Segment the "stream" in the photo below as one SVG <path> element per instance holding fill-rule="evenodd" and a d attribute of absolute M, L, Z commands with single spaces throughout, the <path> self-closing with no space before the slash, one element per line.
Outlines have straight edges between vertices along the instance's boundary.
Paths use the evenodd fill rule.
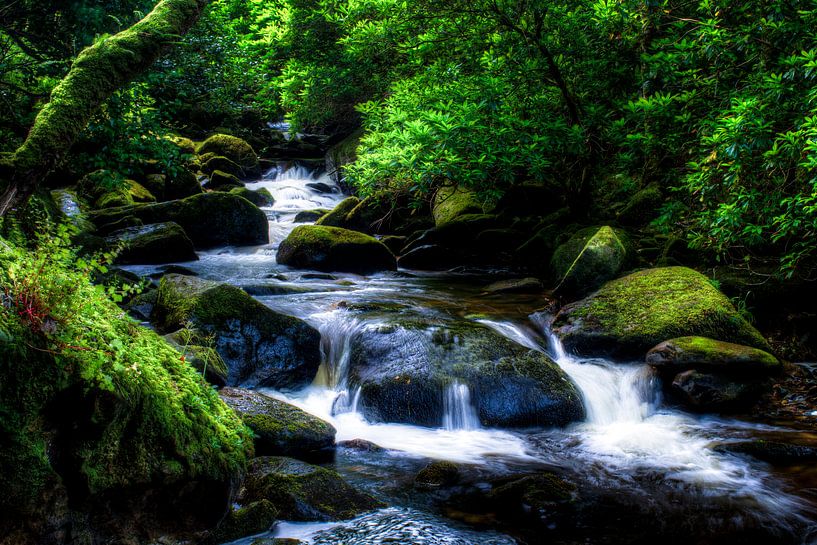
<path fill-rule="evenodd" d="M 278 523 L 268 536 L 295 538 L 316 544 L 440 543 L 445 544 L 512 544 L 524 532 L 439 506 L 435 493 L 418 493 L 412 487 L 413 476 L 431 460 L 447 460 L 463 465 L 476 483 L 482 475 L 511 475 L 556 469 L 589 493 L 600 513 L 598 520 L 583 519 L 575 528 L 557 517 L 548 526 L 558 539 L 539 538 L 548 543 L 614 543 L 633 542 L 626 535 L 602 537 L 611 531 L 639 533 L 638 524 L 666 524 L 667 531 L 693 529 L 726 535 L 745 528 L 761 528 L 784 543 L 813 543 L 817 537 L 815 505 L 817 478 L 814 468 L 796 467 L 777 468 L 747 457 L 716 452 L 712 446 L 719 442 L 752 437 L 794 437 L 817 445 L 817 437 L 793 427 L 690 414 L 663 404 L 659 379 L 642 363 L 615 363 L 602 359 L 578 359 L 565 352 L 549 330 L 548 316 L 537 312 L 543 300 L 527 294 L 484 295 L 484 286 L 500 278 L 495 271 L 466 270 L 444 273 L 401 271 L 366 276 L 293 270 L 275 263 L 277 246 L 297 224 L 292 222 L 299 211 L 336 206 L 345 196 L 329 177 L 302 165 L 281 165 L 247 188 L 269 190 L 275 199 L 274 207 L 263 209 L 270 220 L 270 244 L 259 247 L 223 248 L 199 253 L 200 261 L 183 264 L 205 278 L 239 285 L 272 309 L 301 318 L 321 332 L 323 362 L 313 385 L 299 392 L 263 391 L 329 421 L 337 428 L 337 442 L 363 438 L 385 449 L 378 452 L 339 447 L 334 466 L 348 481 L 381 499 L 390 506 L 350 521 L 335 523 Z M 578 386 L 586 409 L 586 421 L 561 429 L 504 430 L 481 427 L 467 385 L 454 381 L 444 393 L 443 425 L 436 429 L 397 423 L 369 423 L 357 410 L 357 392 L 348 385 L 350 341 L 356 333 L 388 324 L 390 313 L 378 311 L 389 304 L 412 317 L 437 321 L 475 321 L 525 347 L 548 353 Z M 132 266 L 127 268 L 141 275 L 155 272 L 158 267 Z M 332 192 L 322 192 L 316 181 L 331 187 Z M 234 543 L 250 545 L 252 538 Z"/>

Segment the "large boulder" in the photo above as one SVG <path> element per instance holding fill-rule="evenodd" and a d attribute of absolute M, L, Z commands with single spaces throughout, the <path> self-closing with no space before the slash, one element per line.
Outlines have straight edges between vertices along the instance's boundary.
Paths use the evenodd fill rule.
<path fill-rule="evenodd" d="M 275 202 L 274 198 L 267 188 L 263 188 L 256 190 L 251 190 L 245 187 L 237 187 L 231 189 L 228 193 L 242 197 L 251 202 L 258 207 L 271 207 Z"/>
<path fill-rule="evenodd" d="M 562 295 L 584 295 L 592 291 L 605 282 L 617 277 L 632 260 L 631 244 L 625 233 L 607 226 L 581 229 L 566 242 L 558 247 L 552 256 L 550 264 L 552 277 L 557 284 L 556 292 Z"/>
<path fill-rule="evenodd" d="M 238 388 L 227 387 L 219 391 L 222 400 L 236 412 L 255 435 L 255 453 L 262 456 L 275 455 L 315 458 L 321 458 L 334 447 L 336 430 L 332 425 L 294 406 L 254 391 Z"/>
<path fill-rule="evenodd" d="M 320 361 L 320 333 L 300 319 L 275 312 L 236 287 L 182 275 L 172 274 L 162 277 L 152 318 L 161 331 L 175 331 L 190 324 L 203 334 L 212 336 L 215 348 L 228 366 L 228 384 L 251 387 L 298 388 L 309 384 L 316 374 Z"/>
<path fill-rule="evenodd" d="M 277 254 L 278 263 L 296 268 L 311 269 L 328 272 L 339 271 L 363 274 L 396 269 L 396 260 L 387 247 L 374 238 L 359 232 L 333 227 L 313 225 L 303 225 L 295 228 L 279 247 Z"/>
<path fill-rule="evenodd" d="M 783 369 L 780 362 L 772 355 L 765 351 L 750 347 L 703 337 L 689 336 L 667 340 L 652 348 L 647 354 L 646 359 L 647 363 L 661 370 L 676 372 L 692 369 L 715 371 L 748 375 L 773 374 Z"/>
<path fill-rule="evenodd" d="M 182 228 L 178 224 L 171 222 L 160 223 L 126 228 L 112 232 L 106 239 L 110 244 L 122 244 L 122 249 L 117 257 L 117 262 L 123 264 L 159 264 L 177 262 L 194 261 L 198 259 L 191 241 Z"/>
<path fill-rule="evenodd" d="M 716 373 L 705 373 L 694 370 L 690 370 L 679 374 L 672 380 L 672 391 L 683 404 L 694 410 L 706 412 L 714 411 L 721 412 L 728 412 L 739 411 L 747 408 L 769 389 L 769 382 L 762 380 L 745 380 L 745 377 L 738 377 Z"/>
<path fill-rule="evenodd" d="M 141 203 L 147 203 L 156 202 L 156 198 L 150 191 L 140 184 L 133 180 L 124 180 L 122 183 L 113 189 L 101 193 L 94 203 L 94 208 L 100 209 L 131 205 Z"/>
<path fill-rule="evenodd" d="M 481 214 L 484 212 L 482 203 L 477 199 L 476 195 L 472 192 L 457 186 L 447 186 L 439 189 L 434 198 L 432 209 L 432 214 L 437 228 L 441 227 L 449 223 L 458 217 L 469 214 Z"/>
<path fill-rule="evenodd" d="M 200 146 L 198 150 L 199 155 L 212 154 L 228 159 L 237 165 L 241 168 L 241 175 L 245 178 L 260 175 L 260 170 L 258 158 L 252 147 L 245 141 L 236 137 L 224 134 L 216 134 L 204 141 Z"/>
<path fill-rule="evenodd" d="M 184 230 L 197 248 L 209 248 L 222 245 L 245 245 L 264 244 L 269 242 L 268 221 L 264 213 L 250 202 L 239 196 L 226 193 L 212 192 L 192 196 L 184 199 L 162 203 L 123 207 L 91 213 L 90 218 L 98 227 L 130 217 L 136 218 L 146 224 L 172 222 L 179 224 Z"/>
<path fill-rule="evenodd" d="M 640 271 L 607 283 L 585 299 L 569 305 L 560 310 L 552 325 L 554 331 L 561 339 L 566 349 L 582 355 L 608 356 L 616 358 L 643 358 L 649 349 L 663 341 L 682 336 L 702 336 L 768 350 L 768 346 L 761 334 L 742 317 L 726 296 L 721 293 L 700 273 L 684 267 L 667 267 Z"/>
<path fill-rule="evenodd" d="M 361 203 L 359 198 L 351 196 L 338 203 L 329 213 L 321 217 L 316 221 L 316 225 L 320 225 L 350 229 L 350 223 L 346 217 Z"/>
<path fill-rule="evenodd" d="M 350 519 L 366 511 L 382 507 L 382 504 L 370 496 L 355 489 L 334 471 L 289 458 L 279 457 L 258 457 L 251 462 L 238 500 L 244 504 L 267 500 L 276 508 L 280 519 L 298 521 L 324 521 Z"/>
<path fill-rule="evenodd" d="M 374 421 L 399 422 L 435 427 L 442 425 L 446 390 L 458 384 L 468 388 L 473 406 L 481 423 L 487 426 L 517 427 L 528 426 L 560 426 L 584 418 L 584 409 L 577 389 L 564 372 L 544 353 L 527 349 L 486 327 L 472 322 L 460 322 L 430 326 L 422 319 L 366 328 L 351 339 L 350 386 L 361 388 L 359 408 L 367 418 Z"/>

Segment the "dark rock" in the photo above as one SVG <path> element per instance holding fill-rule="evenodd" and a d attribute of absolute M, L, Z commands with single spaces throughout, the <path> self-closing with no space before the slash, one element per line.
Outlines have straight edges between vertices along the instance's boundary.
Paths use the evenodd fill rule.
<path fill-rule="evenodd" d="M 255 435 L 255 455 L 268 456 L 278 455 L 323 459 L 333 450 L 336 430 L 328 423 L 289 404 L 254 391 L 238 388 L 227 387 L 220 390 L 219 394 L 224 402 L 234 410 Z"/>
<path fill-rule="evenodd" d="M 729 453 L 746 455 L 776 465 L 811 464 L 817 461 L 817 446 L 800 445 L 768 440 L 751 440 L 745 441 L 721 443 L 714 446 L 713 450 L 720 453 Z"/>
<path fill-rule="evenodd" d="M 241 289 L 232 286 L 179 275 L 168 275 L 162 279 L 152 318 L 161 331 L 175 331 L 189 323 L 206 335 L 213 335 L 216 350 L 229 367 L 228 384 L 253 387 L 296 388 L 304 386 L 312 381 L 320 363 L 320 334 L 302 320 L 275 312 L 251 297 Z"/>
<path fill-rule="evenodd" d="M 216 169 L 209 177 L 209 182 L 205 185 L 208 190 L 224 190 L 229 191 L 233 189 L 243 187 L 243 185 L 237 177 L 231 174 Z"/>
<path fill-rule="evenodd" d="M 294 219 L 294 223 L 308 223 L 315 222 L 325 215 L 329 213 L 329 210 L 323 209 L 316 209 L 314 210 L 305 210 L 297 213 Z"/>
<path fill-rule="evenodd" d="M 382 504 L 367 494 L 360 492 L 348 484 L 334 471 L 288 458 L 278 457 L 263 457 L 254 459 L 251 463 L 239 499 L 245 502 L 253 502 L 265 499 L 275 506 L 281 519 L 297 521 L 322 521 L 350 519 L 364 512 L 381 507 Z"/>
<path fill-rule="evenodd" d="M 337 192 L 336 188 L 325 183 L 321 182 L 314 182 L 312 183 L 307 183 L 306 187 L 316 192 L 325 194 L 329 194 Z"/>
<path fill-rule="evenodd" d="M 166 201 L 180 199 L 203 193 L 203 190 L 195 174 L 187 168 L 177 168 L 172 173 L 167 175 L 164 185 L 164 191 L 161 199 Z"/>
<path fill-rule="evenodd" d="M 242 167 L 233 161 L 223 156 L 213 156 L 206 161 L 202 167 L 201 171 L 211 177 L 217 172 L 221 172 L 233 176 L 237 179 L 243 175 L 243 171 Z"/>
<path fill-rule="evenodd" d="M 760 374 L 774 374 L 782 369 L 780 362 L 768 352 L 754 348 L 702 337 L 682 337 L 662 342 L 647 353 L 646 362 L 655 367 L 677 371 L 692 369 L 726 372 L 750 376 Z"/>
<path fill-rule="evenodd" d="M 338 447 L 365 452 L 381 452 L 385 450 L 378 445 L 366 440 L 360 439 L 353 439 L 336 443 Z"/>
<path fill-rule="evenodd" d="M 664 200 L 659 188 L 655 186 L 650 186 L 637 192 L 626 204 L 617 215 L 617 219 L 622 225 L 643 226 L 655 219 L 658 215 Z"/>
<path fill-rule="evenodd" d="M 583 296 L 599 287 L 605 282 L 615 278 L 629 265 L 633 262 L 633 253 L 631 243 L 625 233 L 607 226 L 581 229 L 567 241 L 556 249 L 551 259 L 550 265 L 552 278 L 557 283 L 556 294 L 572 296 Z"/>
<path fill-rule="evenodd" d="M 342 271 L 363 274 L 396 269 L 396 260 L 387 247 L 372 237 L 358 232 L 334 227 L 304 225 L 295 228 L 279 247 L 277 254 L 278 263 L 296 268 L 311 269 L 328 272 Z"/>
<path fill-rule="evenodd" d="M 497 204 L 496 209 L 500 214 L 507 214 L 515 216 L 537 216 L 542 217 L 555 210 L 559 209 L 564 206 L 564 201 L 558 189 L 548 184 L 540 184 L 532 182 L 528 182 L 512 186 L 507 189 Z"/>
<path fill-rule="evenodd" d="M 243 177 L 250 177 L 259 175 L 260 171 L 258 158 L 252 147 L 245 141 L 236 137 L 224 134 L 216 134 L 203 142 L 198 150 L 199 155 L 204 155 L 210 153 L 226 158 L 236 164 L 242 169 Z"/>
<path fill-rule="evenodd" d="M 684 404 L 696 410 L 708 412 L 713 411 L 727 412 L 743 410 L 759 399 L 762 394 L 769 390 L 770 383 L 760 380 L 752 380 L 748 381 L 744 378 L 718 374 L 706 374 L 693 370 L 677 374 L 672 384 L 672 390 L 681 400 Z"/>
<path fill-rule="evenodd" d="M 246 187 L 237 187 L 239 188 L 234 188 L 229 191 L 230 193 L 244 198 L 259 207 L 272 207 L 275 201 L 273 197 L 269 191 L 265 188 L 254 190 L 247 189 Z"/>
<path fill-rule="evenodd" d="M 106 239 L 112 245 L 122 244 L 122 250 L 118 255 L 116 261 L 122 264 L 159 264 L 163 263 L 193 261 L 198 260 L 193 244 L 184 231 L 178 224 L 171 222 L 166 222 L 127 228 L 112 232 Z"/>
<path fill-rule="evenodd" d="M 512 279 L 495 282 L 489 285 L 485 288 L 485 292 L 491 294 L 516 293 L 532 293 L 541 292 L 544 288 L 543 284 L 536 278 L 524 278 L 522 279 Z"/>
<path fill-rule="evenodd" d="M 204 545 L 217 545 L 268 531 L 279 516 L 278 511 L 271 501 L 264 499 L 248 504 L 244 507 L 234 508 L 224 519 L 207 537 L 204 541 Z"/>
<path fill-rule="evenodd" d="M 456 253 L 445 247 L 440 245 L 429 244 L 415 247 L 402 254 L 398 260 L 398 265 L 402 268 L 418 270 L 446 270 L 456 265 L 461 262 L 461 258 Z"/>
<path fill-rule="evenodd" d="M 433 489 L 452 485 L 457 483 L 460 477 L 460 472 L 458 466 L 452 462 L 444 461 L 435 461 L 430 463 L 419 472 L 415 479 L 415 484 L 418 488 L 425 489 Z"/>

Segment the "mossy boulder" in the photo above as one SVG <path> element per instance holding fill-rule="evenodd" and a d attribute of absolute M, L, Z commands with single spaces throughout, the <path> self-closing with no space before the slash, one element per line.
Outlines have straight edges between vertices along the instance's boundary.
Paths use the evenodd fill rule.
<path fill-rule="evenodd" d="M 116 259 L 119 264 L 157 264 L 198 260 L 192 242 L 181 227 L 177 224 L 172 222 L 167 222 L 126 228 L 112 232 L 106 239 L 110 244 L 122 244 L 122 249 Z"/>
<path fill-rule="evenodd" d="M 161 279 L 152 318 L 160 330 L 169 332 L 186 327 L 190 322 L 202 335 L 212 335 L 215 348 L 228 366 L 228 384 L 253 387 L 296 388 L 309 384 L 316 374 L 320 361 L 320 333 L 302 320 L 275 312 L 251 297 L 239 288 L 193 277 L 170 274 Z"/>
<path fill-rule="evenodd" d="M 196 175 L 187 168 L 182 167 L 178 167 L 170 174 L 166 176 L 164 183 L 164 190 L 161 199 L 166 201 L 180 199 L 203 193 L 203 190 Z"/>
<path fill-rule="evenodd" d="M 338 203 L 335 208 L 328 213 L 317 220 L 316 225 L 346 228 L 351 230 L 350 223 L 347 218 L 351 211 L 355 209 L 361 202 L 359 198 L 351 196 Z"/>
<path fill-rule="evenodd" d="M 255 435 L 255 451 L 257 455 L 268 456 L 292 456 L 300 458 L 323 459 L 333 449 L 336 430 L 330 424 L 287 403 L 250 390 L 229 387 L 221 389 L 219 394 L 224 402 L 234 410 Z"/>
<path fill-rule="evenodd" d="M 625 232 L 607 226 L 581 229 L 567 241 L 556 249 L 550 261 L 551 275 L 556 284 L 556 293 L 563 295 L 582 296 L 594 290 L 607 281 L 617 277 L 633 260 L 632 246 Z"/>
<path fill-rule="evenodd" d="M 297 213 L 294 219 L 294 223 L 310 223 L 318 221 L 322 217 L 329 213 L 330 211 L 326 209 L 314 209 L 312 210 L 304 210 Z"/>
<path fill-rule="evenodd" d="M 553 329 L 568 350 L 583 355 L 607 356 L 617 358 L 643 358 L 649 349 L 666 340 L 683 336 L 702 336 L 768 350 L 768 345 L 760 333 L 743 318 L 726 296 L 720 292 L 700 273 L 684 267 L 668 267 L 643 270 L 606 283 L 596 292 L 584 299 L 560 309 L 553 323 Z"/>
<path fill-rule="evenodd" d="M 419 472 L 415 478 L 415 484 L 418 488 L 425 489 L 433 489 L 456 484 L 460 477 L 460 471 L 457 465 L 448 461 L 435 461 L 430 463 Z"/>
<path fill-rule="evenodd" d="M 94 208 L 99 209 L 109 208 L 132 205 L 134 204 L 156 202 L 156 197 L 142 185 L 132 180 L 125 180 L 115 188 L 100 194 L 94 203 Z"/>
<path fill-rule="evenodd" d="M 242 172 L 242 177 L 250 177 L 260 175 L 260 170 L 258 158 L 252 147 L 245 141 L 240 138 L 224 134 L 216 134 L 204 141 L 199 147 L 198 151 L 199 155 L 204 155 L 210 153 L 226 158 L 239 166 Z"/>
<path fill-rule="evenodd" d="M 206 185 L 206 188 L 210 190 L 230 190 L 237 187 L 243 187 L 243 185 L 237 177 L 231 174 L 218 170 L 216 170 L 210 175 L 209 180 Z"/>
<path fill-rule="evenodd" d="M 468 214 L 481 214 L 484 212 L 482 203 L 479 201 L 474 193 L 458 186 L 446 186 L 438 190 L 434 198 L 432 209 L 432 214 L 436 227 L 441 227 L 449 223 L 459 217 Z"/>
<path fill-rule="evenodd" d="M 655 219 L 658 215 L 664 200 L 660 190 L 657 186 L 649 186 L 641 190 L 631 197 L 617 215 L 617 221 L 623 225 L 638 226 L 643 226 Z"/>
<path fill-rule="evenodd" d="M 203 545 L 218 545 L 265 532 L 271 529 L 279 515 L 278 510 L 270 501 L 264 499 L 244 505 L 232 508 L 228 514 L 219 524 L 203 541 Z"/>
<path fill-rule="evenodd" d="M 268 221 L 264 213 L 250 202 L 240 196 L 216 192 L 191 196 L 184 199 L 162 203 L 123 207 L 91 213 L 89 218 L 98 226 L 108 224 L 129 216 L 137 218 L 146 224 L 168 222 L 174 222 L 182 227 L 197 248 L 201 249 L 224 245 L 243 245 L 264 244 L 269 242 Z"/>
<path fill-rule="evenodd" d="M 239 187 L 237 188 L 233 188 L 229 191 L 231 194 L 239 196 L 251 202 L 258 207 L 272 207 L 275 201 L 271 193 L 265 187 L 257 190 L 251 190 L 245 187 Z"/>
<path fill-rule="evenodd" d="M 289 458 L 281 457 L 261 457 L 255 459 L 250 463 L 239 500 L 246 503 L 267 500 L 276 508 L 280 519 L 296 521 L 325 521 L 351 519 L 364 512 L 381 507 L 382 504 L 370 496 L 353 488 L 334 471 Z"/>
<path fill-rule="evenodd" d="M 186 137 L 176 135 L 172 135 L 167 137 L 169 141 L 176 145 L 181 153 L 187 155 L 194 155 L 196 152 L 196 146 L 195 142 L 191 139 Z"/>
<path fill-rule="evenodd" d="M 512 427 L 539 426 L 561 426 L 584 418 L 584 410 L 578 390 L 563 371 L 544 353 L 527 349 L 486 327 L 472 322 L 443 323 L 431 325 L 421 318 L 406 321 L 401 320 L 392 324 L 368 328 L 354 335 L 350 342 L 350 386 L 361 388 L 359 409 L 369 420 L 406 423 L 434 427 L 442 425 L 445 391 L 456 381 L 469 387 L 471 400 L 481 423 L 487 426 Z"/>
<path fill-rule="evenodd" d="M 238 179 L 243 173 L 241 166 L 227 158 L 222 156 L 215 156 L 208 159 L 202 166 L 201 171 L 206 175 L 211 176 L 216 172 L 222 172 L 234 176 Z"/>
<path fill-rule="evenodd" d="M 780 371 L 783 367 L 774 356 L 765 351 L 750 347 L 703 337 L 689 336 L 667 340 L 650 349 L 646 357 L 647 363 L 662 370 L 677 371 L 692 369 L 726 372 L 749 375 L 772 374 Z"/>
<path fill-rule="evenodd" d="M 337 271 L 364 274 L 396 269 L 396 260 L 387 247 L 374 238 L 359 232 L 333 227 L 313 225 L 303 225 L 295 228 L 279 247 L 277 254 L 278 263 L 301 269 L 312 269 L 327 272 Z"/>

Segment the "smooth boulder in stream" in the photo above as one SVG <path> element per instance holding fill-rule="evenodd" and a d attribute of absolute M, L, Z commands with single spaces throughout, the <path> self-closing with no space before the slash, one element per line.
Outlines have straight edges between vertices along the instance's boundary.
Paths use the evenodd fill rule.
<path fill-rule="evenodd" d="M 122 248 L 116 259 L 118 263 L 125 264 L 137 263 L 142 264 L 157 264 L 192 261 L 198 260 L 192 241 L 178 224 L 171 222 L 161 223 L 130 227 L 112 232 L 106 239 L 109 244 L 123 244 Z"/>
<path fill-rule="evenodd" d="M 277 254 L 278 263 L 300 269 L 311 269 L 327 272 L 347 272 L 365 274 L 396 269 L 396 259 L 387 247 L 375 238 L 359 232 L 335 227 L 314 225 L 302 225 L 295 228 L 279 247 Z"/>
<path fill-rule="evenodd" d="M 371 326 L 357 333 L 351 340 L 350 385 L 361 389 L 359 409 L 369 420 L 413 424 L 432 427 L 441 426 L 446 408 L 445 391 L 455 383 L 465 385 L 469 391 L 471 405 L 481 425 L 502 427 L 561 426 L 584 418 L 584 410 L 578 390 L 561 368 L 544 353 L 527 349 L 484 326 L 471 322 L 428 325 L 422 320 L 391 325 Z"/>
<path fill-rule="evenodd" d="M 215 349 L 226 363 L 228 370 L 227 385 L 250 387 L 297 388 L 310 384 L 320 364 L 320 333 L 300 319 L 276 312 L 251 297 L 244 291 L 233 286 L 182 275 L 170 274 L 161 279 L 152 318 L 160 330 L 170 332 L 191 325 L 204 335 L 212 336 Z"/>
<path fill-rule="evenodd" d="M 606 283 L 597 291 L 586 298 L 560 309 L 553 323 L 553 330 L 561 339 L 566 349 L 584 356 L 606 356 L 616 358 L 643 358 L 649 349 L 666 340 L 683 336 L 701 336 L 768 350 L 768 345 L 760 333 L 740 315 L 728 298 L 714 287 L 705 276 L 691 269 L 683 267 L 667 267 L 643 270 Z"/>

